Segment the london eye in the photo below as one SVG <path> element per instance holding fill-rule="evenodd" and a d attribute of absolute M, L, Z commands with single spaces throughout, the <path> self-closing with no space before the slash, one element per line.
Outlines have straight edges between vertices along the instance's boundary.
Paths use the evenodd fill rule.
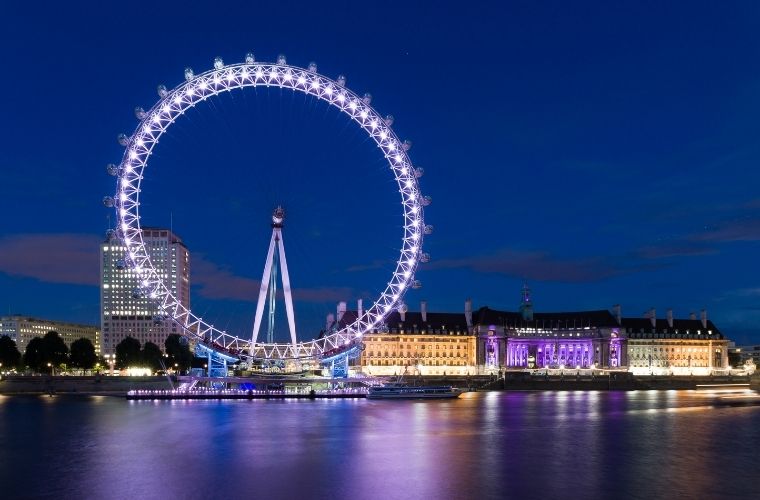
<path fill-rule="evenodd" d="M 392 128 L 393 117 L 384 117 L 372 107 L 370 94 L 359 95 L 347 88 L 345 77 L 330 78 L 318 73 L 316 63 L 303 68 L 288 64 L 285 57 L 280 55 L 275 63 L 256 61 L 252 53 L 248 53 L 243 63 L 227 65 L 219 58 L 214 59 L 213 69 L 197 74 L 187 67 L 184 73 L 185 81 L 170 90 L 161 84 L 158 88 L 158 101 L 149 109 L 135 108 L 135 114 L 139 122 L 131 136 L 121 134 L 118 139 L 125 149 L 120 163 L 108 165 L 107 172 L 116 178 L 116 194 L 103 198 L 104 205 L 115 208 L 117 224 L 115 230 L 126 250 L 126 257 L 121 265 L 129 267 L 137 277 L 139 287 L 136 293 L 148 298 L 157 305 L 162 315 L 178 324 L 185 336 L 206 347 L 239 359 L 275 359 L 292 360 L 323 359 L 360 346 L 364 334 L 377 328 L 393 310 L 404 307 L 403 298 L 409 288 L 418 288 L 420 283 L 415 276 L 420 263 L 430 258 L 422 249 L 425 236 L 432 232 L 432 227 L 424 223 L 424 207 L 430 203 L 430 198 L 422 195 L 419 185 L 423 170 L 414 166 L 409 156 L 410 142 L 400 140 Z M 207 322 L 180 303 L 152 264 L 141 230 L 140 195 L 146 168 L 161 137 L 189 110 L 220 94 L 250 87 L 272 87 L 291 90 L 315 97 L 340 111 L 361 129 L 380 151 L 398 188 L 403 228 L 400 247 L 394 270 L 382 292 L 355 320 L 320 338 L 298 342 L 258 342 L 251 338 L 230 333 Z"/>

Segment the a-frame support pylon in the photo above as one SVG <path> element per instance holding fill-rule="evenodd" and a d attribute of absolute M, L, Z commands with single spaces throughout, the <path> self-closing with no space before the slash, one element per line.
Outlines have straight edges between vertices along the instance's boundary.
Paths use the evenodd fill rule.
<path fill-rule="evenodd" d="M 269 294 L 269 336 L 272 336 L 275 290 L 270 293 L 270 287 L 275 288 L 275 284 L 271 282 L 273 277 L 276 278 L 276 271 L 273 275 L 273 263 L 277 254 L 278 262 L 282 277 L 284 298 L 291 339 L 294 346 L 297 342 L 292 295 L 282 235 L 282 230 L 284 218 L 284 210 L 278 206 L 272 214 L 272 225 L 273 231 L 264 269 L 256 311 L 252 336 L 252 342 L 256 344 L 261 325 L 265 303 Z M 268 338 L 267 342 L 272 342 L 272 338 Z"/>

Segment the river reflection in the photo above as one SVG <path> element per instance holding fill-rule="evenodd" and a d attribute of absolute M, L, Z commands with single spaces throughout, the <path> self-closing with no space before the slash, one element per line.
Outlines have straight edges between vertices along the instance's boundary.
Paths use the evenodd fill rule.
<path fill-rule="evenodd" d="M 365 400 L 174 402 L 133 402 L 106 397 L 0 397 L 0 475 L 3 498 L 332 498 L 373 499 L 418 498 L 717 498 L 754 497 L 760 472 L 756 451 L 760 445 L 760 408 L 712 408 L 704 395 L 690 391 L 650 391 L 616 392 L 579 391 L 571 392 L 508 392 L 468 393 L 454 401 L 369 401 Z"/>

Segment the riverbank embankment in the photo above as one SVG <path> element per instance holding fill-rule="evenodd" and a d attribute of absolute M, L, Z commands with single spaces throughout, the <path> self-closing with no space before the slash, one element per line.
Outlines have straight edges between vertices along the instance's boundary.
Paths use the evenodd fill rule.
<path fill-rule="evenodd" d="M 40 375 L 36 376 L 11 376 L 3 377 L 0 381 L 0 394 L 4 395 L 25 394 L 91 394 L 125 396 L 129 390 L 156 390 L 171 389 L 171 385 L 167 377 L 105 376 L 101 375 L 89 376 L 61 376 Z"/>
<path fill-rule="evenodd" d="M 575 390 L 692 390 L 714 385 L 749 384 L 751 389 L 760 391 L 760 372 L 752 376 L 716 376 L 708 377 L 686 376 L 656 376 L 636 377 L 627 373 L 593 377 L 572 375 L 550 376 L 538 376 L 528 373 L 507 373 L 504 377 L 490 376 L 438 376 L 410 377 L 404 381 L 411 385 L 449 385 L 467 390 L 517 390 L 540 391 Z M 107 376 L 103 375 L 87 376 L 52 376 L 48 375 L 26 376 L 4 376 L 0 381 L 0 395 L 29 394 L 89 394 L 123 396 L 134 390 L 172 390 L 172 385 L 166 377 Z"/>

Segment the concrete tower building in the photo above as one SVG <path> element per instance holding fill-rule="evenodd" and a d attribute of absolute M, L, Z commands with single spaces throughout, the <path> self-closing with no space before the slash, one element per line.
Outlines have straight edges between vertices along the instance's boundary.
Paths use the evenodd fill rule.
<path fill-rule="evenodd" d="M 100 344 L 103 354 L 113 354 L 119 342 L 128 336 L 135 338 L 142 344 L 149 341 L 156 344 L 163 350 L 166 337 L 172 333 L 180 333 L 178 326 L 164 316 L 153 303 L 141 293 L 136 293 L 139 289 L 136 275 L 126 264 L 126 249 L 116 237 L 112 236 L 101 244 L 100 259 L 101 325 L 102 340 Z M 179 237 L 167 229 L 155 228 L 143 228 L 142 233 L 148 255 L 153 266 L 179 302 L 186 307 L 190 307 L 189 252 Z"/>

